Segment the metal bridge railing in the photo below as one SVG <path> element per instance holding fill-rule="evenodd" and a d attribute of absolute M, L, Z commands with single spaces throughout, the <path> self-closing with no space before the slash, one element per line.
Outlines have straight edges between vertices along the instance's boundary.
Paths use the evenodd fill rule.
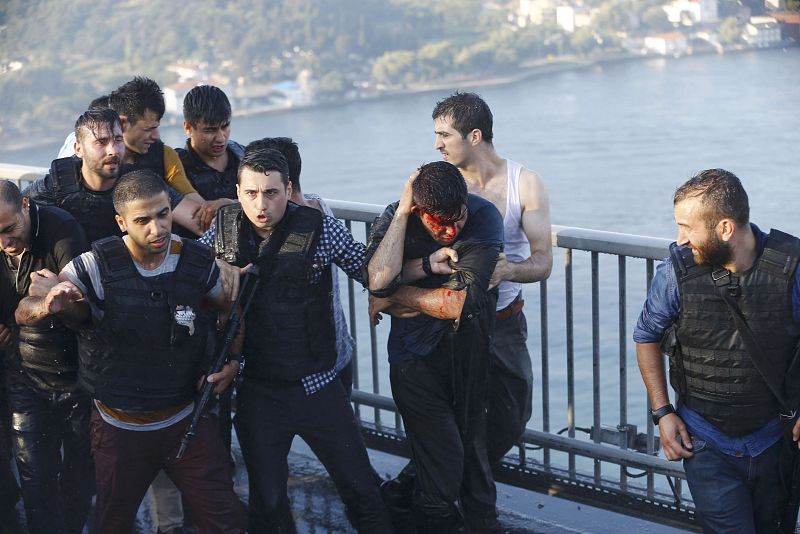
<path fill-rule="evenodd" d="M 655 261 L 667 257 L 669 240 L 570 227 L 553 226 L 554 266 L 550 280 L 523 286 L 529 330 L 528 343 L 535 369 L 534 415 L 518 447 L 507 456 L 496 474 L 497 481 L 692 530 L 698 530 L 691 498 L 681 482 L 685 478 L 681 464 L 656 456 L 658 441 L 648 414 L 649 404 L 638 372 L 630 334 L 654 273 Z M 353 399 L 368 447 L 408 456 L 402 422 L 390 395 L 388 365 L 385 350 L 388 325 L 372 326 L 367 315 L 367 294 L 348 279 L 342 301 L 348 306 L 350 330 L 357 343 Z M 383 206 L 335 200 L 327 202 L 357 238 L 365 242 L 370 226 Z M 0 178 L 15 180 L 20 186 L 46 173 L 48 169 L 0 163 Z"/>
<path fill-rule="evenodd" d="M 553 226 L 554 268 L 549 281 L 523 286 L 530 334 L 528 343 L 538 374 L 534 390 L 534 415 L 520 445 L 507 456 L 496 476 L 498 481 L 685 528 L 698 529 L 691 499 L 682 482 L 685 477 L 681 464 L 656 456 L 659 442 L 648 414 L 649 404 L 636 364 L 631 332 L 654 273 L 655 261 L 667 257 L 670 240 L 570 227 Z M 388 366 L 385 354 L 385 339 L 388 326 L 371 327 L 366 311 L 366 297 L 348 280 L 348 292 L 351 332 L 357 341 L 356 388 L 353 395 L 369 447 L 407 455 L 402 425 L 388 391 Z M 382 210 L 381 206 L 333 200 L 327 202 L 359 239 L 365 239 L 372 222 Z"/>

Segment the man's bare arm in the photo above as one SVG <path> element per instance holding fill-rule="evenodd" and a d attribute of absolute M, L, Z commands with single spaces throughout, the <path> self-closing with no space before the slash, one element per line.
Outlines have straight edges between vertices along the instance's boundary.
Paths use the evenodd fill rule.
<path fill-rule="evenodd" d="M 62 281 L 53 287 L 45 297 L 27 297 L 21 301 L 15 313 L 15 320 L 21 325 L 34 326 L 50 315 L 56 315 L 64 324 L 73 329 L 85 322 L 89 318 L 90 312 L 88 303 L 83 299 L 83 295 L 75 285 L 68 281 Z"/>
<path fill-rule="evenodd" d="M 391 223 L 368 265 L 368 287 L 373 290 L 383 289 L 391 283 L 403 269 L 403 257 L 405 236 L 408 222 L 413 206 L 413 199 L 412 184 L 419 172 L 415 172 L 406 183 L 402 196 L 392 219 Z"/>
<path fill-rule="evenodd" d="M 173 220 L 177 223 L 199 236 L 203 234 L 203 230 L 200 226 L 199 220 L 197 214 L 201 207 L 201 203 L 191 198 L 187 195 L 180 201 L 173 211 Z M 200 196 L 195 193 L 194 196 Z"/>
<path fill-rule="evenodd" d="M 551 272 L 553 259 L 552 250 L 552 233 L 548 194 L 540 177 L 535 173 L 526 169 L 522 169 L 519 182 L 520 198 L 522 210 L 521 221 L 524 232 L 529 242 L 531 255 L 526 259 L 518 262 L 510 262 L 501 254 L 491 280 L 491 287 L 495 286 L 502 281 L 510 281 L 522 283 L 528 283 L 540 281 L 548 278 Z"/>
<path fill-rule="evenodd" d="M 391 302 L 409 308 L 438 319 L 449 320 L 455 320 L 460 318 L 467 295 L 467 290 L 454 290 L 445 288 L 431 289 L 426 289 L 409 286 L 402 286 L 387 299 Z"/>
<path fill-rule="evenodd" d="M 663 357 L 658 343 L 636 343 L 638 365 L 650 399 L 652 408 L 658 409 L 670 403 L 669 398 L 663 364 Z M 684 423 L 677 414 L 669 414 L 662 417 L 659 421 L 659 431 L 661 443 L 666 457 L 670 460 L 676 460 L 691 457 L 691 440 Z"/>

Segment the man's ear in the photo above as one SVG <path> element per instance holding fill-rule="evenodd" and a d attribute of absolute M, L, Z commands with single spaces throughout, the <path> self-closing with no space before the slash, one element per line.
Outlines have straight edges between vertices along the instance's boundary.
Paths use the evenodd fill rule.
<path fill-rule="evenodd" d="M 115 219 L 118 225 L 118 226 L 123 233 L 127 232 L 127 230 L 124 219 L 118 214 L 115 214 Z"/>
<path fill-rule="evenodd" d="M 720 233 L 720 238 L 726 242 L 730 240 L 733 236 L 736 231 L 737 227 L 736 223 L 733 219 L 727 218 L 719 221 L 717 228 Z"/>
<path fill-rule="evenodd" d="M 471 131 L 468 135 L 468 139 L 471 145 L 476 146 L 480 144 L 482 140 L 482 134 L 481 130 L 476 128 Z"/>
<path fill-rule="evenodd" d="M 190 123 L 186 120 L 184 120 L 183 123 L 183 127 L 186 135 L 189 136 L 191 135 L 191 127 Z"/>
<path fill-rule="evenodd" d="M 123 115 L 119 115 L 120 121 L 122 127 L 123 133 L 130 127 L 130 123 L 128 120 L 127 116 Z"/>

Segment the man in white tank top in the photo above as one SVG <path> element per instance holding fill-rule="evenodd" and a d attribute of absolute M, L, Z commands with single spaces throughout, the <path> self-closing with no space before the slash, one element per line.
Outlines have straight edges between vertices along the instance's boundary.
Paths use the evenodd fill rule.
<path fill-rule="evenodd" d="M 493 144 L 493 116 L 488 106 L 477 94 L 456 92 L 438 103 L 433 111 L 435 146 L 445 160 L 453 164 L 462 172 L 470 192 L 491 201 L 501 213 L 504 223 L 504 247 L 490 284 L 499 288 L 488 410 L 488 458 L 495 466 L 520 438 L 531 415 L 532 405 L 532 367 L 527 345 L 527 328 L 520 285 L 547 279 L 552 269 L 552 240 L 548 196 L 542 180 L 536 173 L 498 155 Z"/>

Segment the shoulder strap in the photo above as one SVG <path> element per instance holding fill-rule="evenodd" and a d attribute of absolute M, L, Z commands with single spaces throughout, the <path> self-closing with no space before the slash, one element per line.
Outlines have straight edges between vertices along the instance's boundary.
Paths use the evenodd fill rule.
<path fill-rule="evenodd" d="M 737 303 L 733 298 L 732 293 L 739 288 L 738 283 L 732 283 L 734 274 L 729 272 L 715 271 L 713 275 L 715 285 L 721 297 L 728 306 L 738 331 L 755 367 L 766 383 L 772 393 L 778 401 L 783 411 L 781 416 L 794 417 L 794 410 L 789 406 L 783 393 L 783 372 L 779 369 L 777 374 L 770 371 L 776 371 L 769 363 L 757 342 L 754 334 L 747 323 Z"/>
<path fill-rule="evenodd" d="M 98 258 L 98 264 L 102 282 L 104 283 L 113 283 L 128 278 L 137 274 L 136 268 L 121 237 L 113 236 L 95 241 L 92 245 L 92 249 Z"/>
<path fill-rule="evenodd" d="M 50 171 L 50 175 L 53 181 L 56 202 L 59 203 L 67 195 L 75 193 L 79 191 L 79 177 L 80 159 L 76 157 L 69 157 L 65 158 L 60 158 L 52 161 Z"/>
<path fill-rule="evenodd" d="M 216 230 L 214 247 L 214 251 L 216 255 L 232 265 L 237 264 L 239 257 L 239 223 L 242 212 L 241 204 L 237 202 L 223 206 L 218 210 L 215 224 Z"/>
<path fill-rule="evenodd" d="M 309 266 L 322 232 L 322 212 L 313 208 L 302 206 L 296 206 L 291 209 L 287 209 L 287 214 L 291 217 L 283 227 L 281 239 L 274 246 L 281 247 L 277 250 L 278 266 L 275 272 L 278 276 L 293 278 L 305 278 Z"/>
<path fill-rule="evenodd" d="M 175 270 L 175 278 L 174 282 L 177 295 L 179 295 L 183 298 L 189 295 L 198 294 L 198 288 L 204 287 L 208 279 L 209 271 L 214 260 L 211 249 L 193 240 L 182 240 L 182 247 L 179 260 Z"/>
<path fill-rule="evenodd" d="M 696 264 L 694 258 L 692 251 L 687 247 L 679 246 L 674 241 L 670 246 L 670 256 L 678 283 L 695 278 L 710 271 L 710 267 Z"/>
<path fill-rule="evenodd" d="M 772 229 L 767 238 L 764 251 L 758 263 L 758 269 L 763 270 L 777 277 L 784 279 L 789 279 L 793 276 L 798 264 L 800 257 L 800 240 L 792 235 L 782 232 L 778 230 Z"/>

